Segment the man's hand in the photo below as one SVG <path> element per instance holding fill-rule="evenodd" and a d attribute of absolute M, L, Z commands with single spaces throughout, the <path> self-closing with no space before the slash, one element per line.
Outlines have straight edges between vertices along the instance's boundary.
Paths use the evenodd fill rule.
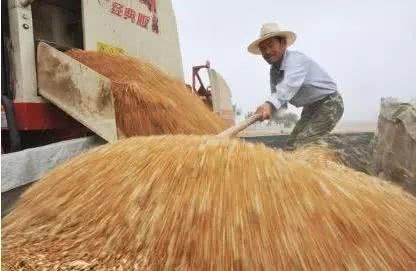
<path fill-rule="evenodd" d="M 264 104 L 260 105 L 257 109 L 255 113 L 258 114 L 259 114 L 263 117 L 262 118 L 261 120 L 263 121 L 267 119 L 270 119 L 272 116 L 273 111 L 273 107 L 270 103 L 266 102 Z"/>

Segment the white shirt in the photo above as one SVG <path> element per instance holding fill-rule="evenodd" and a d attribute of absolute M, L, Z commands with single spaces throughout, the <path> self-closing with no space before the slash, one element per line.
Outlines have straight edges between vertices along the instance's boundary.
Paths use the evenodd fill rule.
<path fill-rule="evenodd" d="M 266 100 L 273 104 L 276 110 L 278 110 L 283 107 L 287 107 L 288 102 L 297 107 L 301 107 L 310 104 L 323 98 L 329 95 L 337 92 L 337 85 L 332 79 L 318 64 L 301 52 L 286 50 L 285 54 L 280 65 L 272 65 L 270 72 L 271 96 Z"/>

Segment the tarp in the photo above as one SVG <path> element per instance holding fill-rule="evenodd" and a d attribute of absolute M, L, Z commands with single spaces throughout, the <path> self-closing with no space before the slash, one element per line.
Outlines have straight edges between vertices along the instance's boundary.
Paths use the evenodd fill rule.
<path fill-rule="evenodd" d="M 1 191 L 2 193 L 35 181 L 41 178 L 45 173 L 69 159 L 86 151 L 94 147 L 104 144 L 105 142 L 97 136 L 89 137 L 69 140 L 34 148 L 24 150 L 18 152 L 1 155 Z"/>
<path fill-rule="evenodd" d="M 416 190 L 416 99 L 409 102 L 402 102 L 393 98 L 382 99 L 377 131 L 376 137 L 376 141 L 373 164 L 374 173 L 378 175 L 399 183 L 412 192 Z"/>

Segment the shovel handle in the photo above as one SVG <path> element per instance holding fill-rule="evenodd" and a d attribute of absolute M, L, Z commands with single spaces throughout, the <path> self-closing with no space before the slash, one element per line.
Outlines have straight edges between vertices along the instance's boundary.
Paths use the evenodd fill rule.
<path fill-rule="evenodd" d="M 217 133 L 217 137 L 221 137 L 225 138 L 229 137 L 233 137 L 239 133 L 241 131 L 245 129 L 249 126 L 260 120 L 261 120 L 262 116 L 261 114 L 254 114 L 254 115 L 231 127 L 218 134 Z"/>

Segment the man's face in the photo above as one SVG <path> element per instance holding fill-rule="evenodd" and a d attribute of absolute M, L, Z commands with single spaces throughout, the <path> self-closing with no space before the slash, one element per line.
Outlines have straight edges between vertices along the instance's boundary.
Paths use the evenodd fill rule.
<path fill-rule="evenodd" d="M 263 41 L 259 44 L 259 48 L 265 61 L 269 63 L 270 64 L 274 64 L 279 62 L 282 58 L 286 49 L 286 42 L 283 38 L 280 42 L 277 38 L 273 37 Z"/>

